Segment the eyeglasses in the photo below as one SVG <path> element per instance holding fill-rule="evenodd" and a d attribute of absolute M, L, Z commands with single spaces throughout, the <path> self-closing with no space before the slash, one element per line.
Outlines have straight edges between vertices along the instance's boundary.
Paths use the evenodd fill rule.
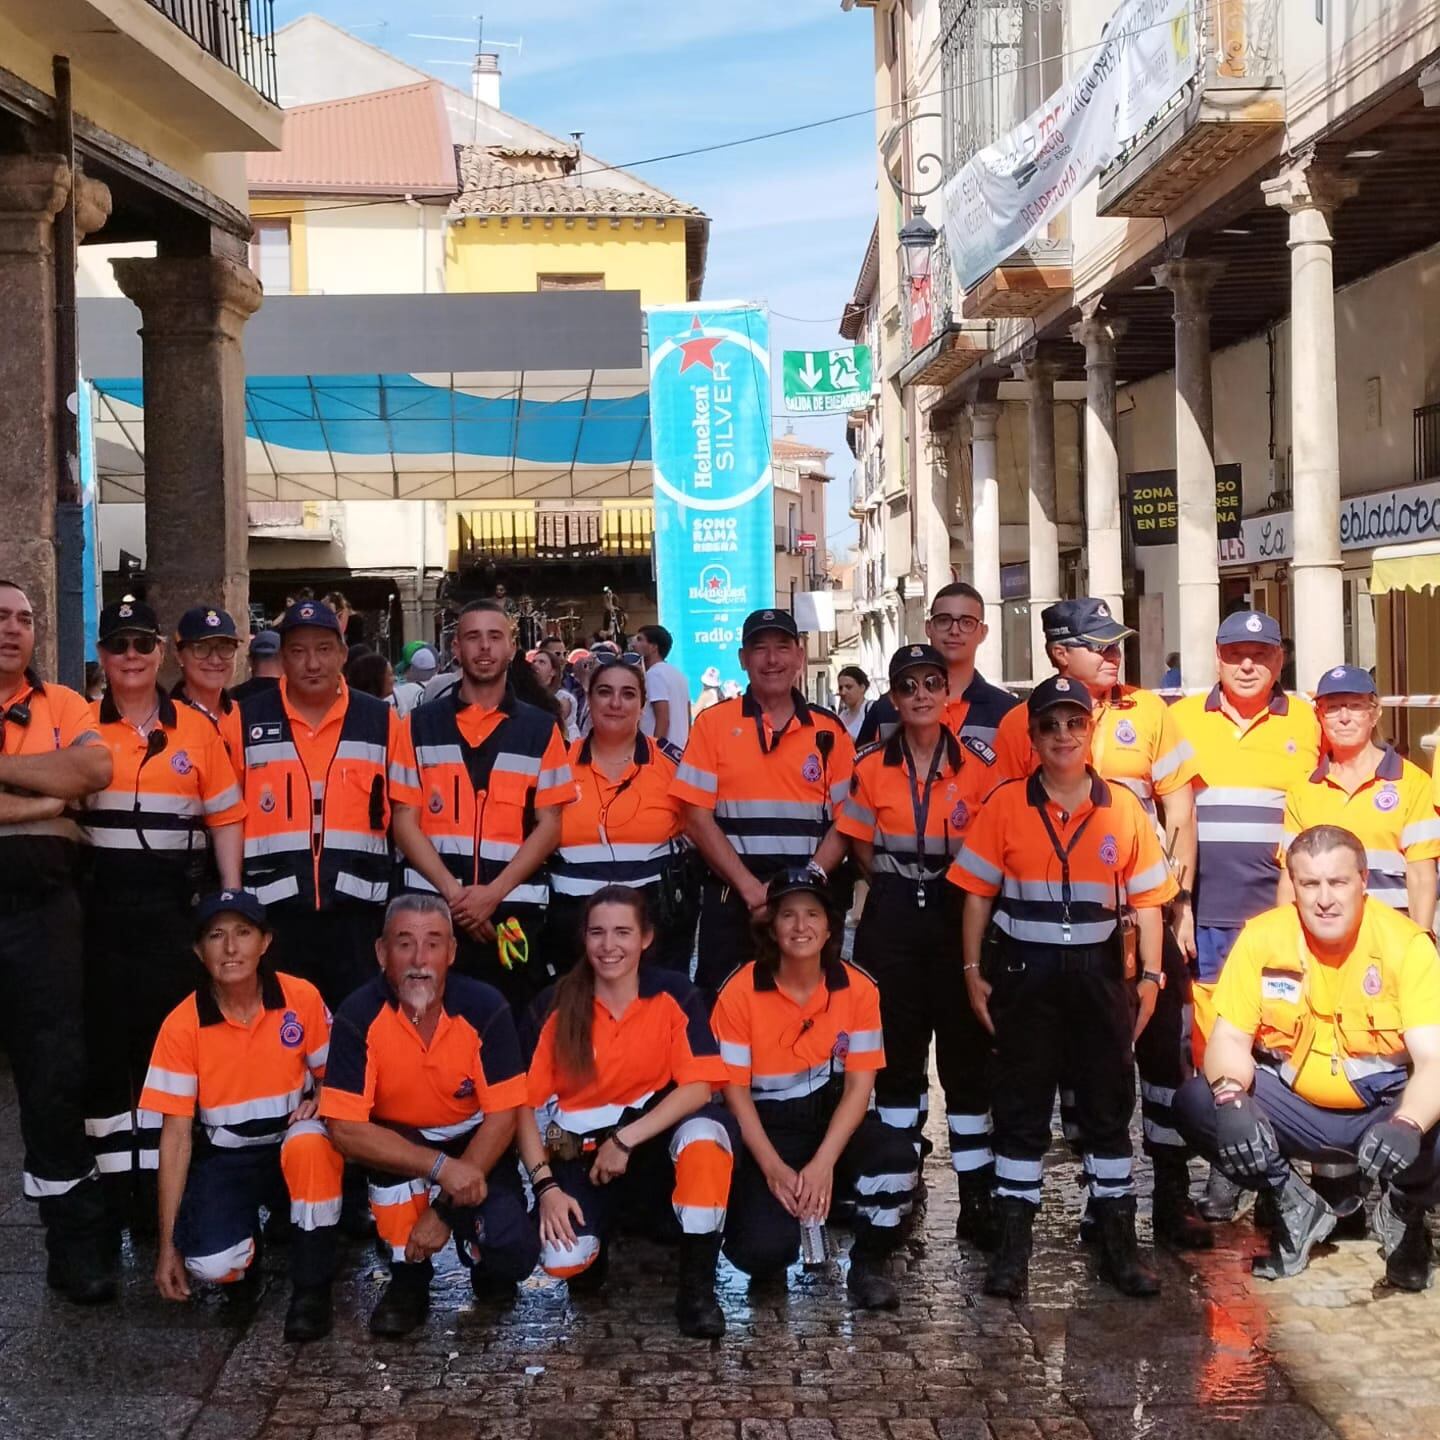
<path fill-rule="evenodd" d="M 950 612 L 933 612 L 930 617 L 930 622 L 942 631 L 958 630 L 965 635 L 974 634 L 983 621 L 978 617 Z"/>
<path fill-rule="evenodd" d="M 132 650 L 138 655 L 149 656 L 155 652 L 160 640 L 154 635 L 141 633 L 115 635 L 99 641 L 99 647 L 109 655 L 117 657 L 122 656 Z"/>
<path fill-rule="evenodd" d="M 892 689 L 901 696 L 908 698 L 915 696 L 922 688 L 929 694 L 933 695 L 945 692 L 948 687 L 948 677 L 932 673 L 922 677 L 910 675 L 902 675 L 892 682 Z"/>
<path fill-rule="evenodd" d="M 595 658 L 595 669 L 601 670 L 618 666 L 622 666 L 628 669 L 643 672 L 644 666 L 642 658 L 636 653 L 628 651 L 620 654 L 605 654 Z"/>
<path fill-rule="evenodd" d="M 1088 731 L 1092 723 L 1091 717 L 1083 713 L 1066 717 L 1051 717 L 1043 718 L 1035 722 L 1037 730 L 1042 734 L 1052 736 L 1067 732 L 1071 734 L 1082 734 Z"/>
<path fill-rule="evenodd" d="M 215 657 L 232 658 L 238 650 L 239 641 L 226 638 L 209 638 L 187 643 L 183 648 L 198 658 L 205 659 Z"/>

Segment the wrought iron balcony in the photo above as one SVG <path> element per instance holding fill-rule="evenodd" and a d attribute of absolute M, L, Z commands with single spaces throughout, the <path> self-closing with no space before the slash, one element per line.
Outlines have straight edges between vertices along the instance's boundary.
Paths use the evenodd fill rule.
<path fill-rule="evenodd" d="M 151 0 L 151 4 L 202 48 L 273 104 L 279 104 L 274 37 L 273 0 Z"/>
<path fill-rule="evenodd" d="M 1193 23 L 1199 46 L 1197 75 L 1102 174 L 1096 207 L 1101 215 L 1159 217 L 1170 213 L 1228 164 L 1285 128 L 1285 107 L 1279 0 L 1194 0 Z"/>

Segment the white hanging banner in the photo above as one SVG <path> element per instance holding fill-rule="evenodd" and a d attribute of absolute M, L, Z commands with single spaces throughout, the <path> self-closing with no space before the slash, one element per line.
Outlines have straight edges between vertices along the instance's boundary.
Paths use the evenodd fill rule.
<path fill-rule="evenodd" d="M 1147 124 L 1196 73 L 1196 53 L 1190 0 L 1129 0 L 1112 17 L 1102 40 L 1078 74 L 998 142 L 976 153 L 943 188 L 945 236 L 958 283 L 968 290 L 1035 235 L 1058 212 Z"/>

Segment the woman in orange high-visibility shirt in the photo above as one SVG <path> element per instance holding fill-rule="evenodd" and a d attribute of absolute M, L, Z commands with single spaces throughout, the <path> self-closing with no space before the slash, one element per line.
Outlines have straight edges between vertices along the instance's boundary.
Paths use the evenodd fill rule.
<path fill-rule="evenodd" d="M 728 1073 L 709 1025 L 704 998 L 687 979 L 658 965 L 641 966 L 641 954 L 654 937 L 643 897 L 637 890 L 611 885 L 588 897 L 584 913 L 585 960 L 536 1001 L 536 1015 L 543 1017 L 528 1073 L 530 1109 L 519 1116 L 517 1142 L 537 1199 L 543 1268 L 574 1286 L 597 1287 L 605 1275 L 605 1235 L 617 1212 L 639 1217 L 653 1232 L 680 1236 L 680 1272 L 675 1313 L 683 1335 L 714 1339 L 725 1332 L 725 1318 L 713 1291 L 732 1173 L 736 1126 L 713 1092 L 726 1083 Z"/>
<path fill-rule="evenodd" d="M 683 803 L 669 794 L 679 753 L 639 731 L 646 698 L 646 677 L 636 655 L 601 656 L 589 676 L 588 705 L 591 733 L 570 745 L 569 761 L 579 798 L 562 811 L 560 844 L 551 857 L 551 898 L 546 929 L 547 958 L 559 974 L 571 968 L 581 951 L 580 920 L 586 898 L 606 885 L 623 884 L 643 891 L 657 932 L 647 959 L 687 973 L 694 944 L 697 913 L 684 884 Z"/>

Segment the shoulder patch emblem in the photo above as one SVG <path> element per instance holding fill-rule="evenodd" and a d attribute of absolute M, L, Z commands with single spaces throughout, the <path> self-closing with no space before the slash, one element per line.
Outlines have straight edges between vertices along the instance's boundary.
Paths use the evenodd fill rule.
<path fill-rule="evenodd" d="M 285 1010 L 280 1030 L 280 1038 L 282 1043 L 286 1048 L 295 1049 L 300 1047 L 304 1040 L 304 1027 L 296 1013 L 291 1010 Z"/>
<path fill-rule="evenodd" d="M 1112 868 L 1118 864 L 1118 847 L 1114 835 L 1107 835 L 1103 838 L 1099 851 L 1099 858 L 1104 864 Z"/>
<path fill-rule="evenodd" d="M 971 735 L 961 736 L 961 743 L 987 765 L 992 767 L 997 761 L 997 755 L 994 749 L 986 742 L 978 737 Z"/>
<path fill-rule="evenodd" d="M 474 1078 L 467 1076 L 462 1081 L 454 1093 L 454 1098 L 462 1100 L 472 1098 L 477 1093 Z"/>
<path fill-rule="evenodd" d="M 957 831 L 962 831 L 967 828 L 971 817 L 969 809 L 963 800 L 956 803 L 950 817 L 951 828 Z"/>
<path fill-rule="evenodd" d="M 832 1058 L 843 1061 L 847 1058 L 850 1048 L 850 1038 L 847 1031 L 839 1031 L 832 1047 Z"/>
<path fill-rule="evenodd" d="M 183 776 L 188 775 L 193 771 L 193 764 L 186 750 L 179 750 L 170 760 L 171 768 L 178 774 Z"/>

